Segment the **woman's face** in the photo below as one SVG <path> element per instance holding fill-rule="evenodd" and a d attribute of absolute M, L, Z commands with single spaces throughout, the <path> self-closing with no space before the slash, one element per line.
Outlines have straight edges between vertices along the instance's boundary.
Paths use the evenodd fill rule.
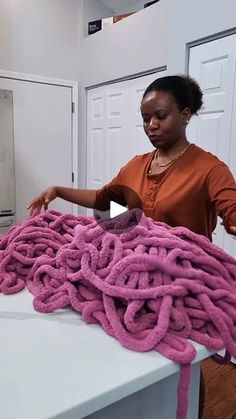
<path fill-rule="evenodd" d="M 141 105 L 141 113 L 143 120 L 143 127 L 152 144 L 156 148 L 165 148 L 167 149 L 174 145 L 181 138 L 185 138 L 185 130 L 187 123 L 191 116 L 190 108 L 186 108 L 181 112 L 174 98 L 170 93 L 163 91 L 152 91 L 143 98 Z"/>

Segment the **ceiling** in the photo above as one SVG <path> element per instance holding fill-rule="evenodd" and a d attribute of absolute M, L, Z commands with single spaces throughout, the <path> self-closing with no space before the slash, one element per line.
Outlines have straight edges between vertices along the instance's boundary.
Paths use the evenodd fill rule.
<path fill-rule="evenodd" d="M 137 0 L 102 0 L 103 3 L 108 7 L 113 10 L 115 11 L 113 12 L 118 12 L 122 9 L 127 9 L 134 4 L 137 3 Z"/>

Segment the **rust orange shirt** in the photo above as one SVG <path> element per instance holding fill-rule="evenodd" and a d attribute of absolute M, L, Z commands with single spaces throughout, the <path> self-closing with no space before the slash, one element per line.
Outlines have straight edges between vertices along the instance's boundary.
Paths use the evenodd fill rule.
<path fill-rule="evenodd" d="M 236 227 L 236 184 L 233 176 L 228 167 L 215 156 L 193 144 L 191 144 L 184 154 L 177 159 L 169 168 L 159 175 L 149 175 L 148 173 L 155 151 L 142 155 L 136 156 L 123 167 L 112 181 L 97 191 L 95 206 L 97 210 L 108 210 L 111 200 L 127 206 L 131 209 L 139 205 L 123 186 L 130 188 L 135 191 L 142 203 L 142 207 L 146 216 L 150 216 L 155 220 L 164 222 L 172 226 L 184 226 L 197 233 L 212 238 L 212 233 L 216 226 L 218 214 L 222 219 L 227 232 L 231 225 Z M 119 192 L 114 191 L 113 185 L 120 185 Z"/>

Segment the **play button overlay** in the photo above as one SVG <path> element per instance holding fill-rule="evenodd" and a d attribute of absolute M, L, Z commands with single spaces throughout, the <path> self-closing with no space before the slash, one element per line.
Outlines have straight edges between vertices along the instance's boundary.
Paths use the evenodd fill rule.
<path fill-rule="evenodd" d="M 110 218 L 113 218 L 118 216 L 128 211 L 128 208 L 121 205 L 113 201 L 111 201 L 110 204 Z"/>
<path fill-rule="evenodd" d="M 94 208 L 94 216 L 98 224 L 102 228 L 107 232 L 115 234 L 121 234 L 129 231 L 135 227 L 139 223 L 143 213 L 142 210 L 142 203 L 139 197 L 136 192 L 132 189 L 128 187 L 120 185 L 116 185 L 107 187 L 105 194 L 98 197 L 99 206 L 109 207 L 106 211 L 101 211 Z"/>

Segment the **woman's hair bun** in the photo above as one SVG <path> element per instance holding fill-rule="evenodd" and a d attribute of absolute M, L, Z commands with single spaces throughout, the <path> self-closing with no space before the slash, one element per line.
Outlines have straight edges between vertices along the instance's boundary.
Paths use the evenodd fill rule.
<path fill-rule="evenodd" d="M 196 114 L 200 108 L 201 108 L 203 103 L 202 98 L 203 94 L 199 85 L 194 79 L 187 75 L 182 77 L 184 78 L 186 83 L 191 91 L 191 93 L 192 101 L 190 110 L 192 111 L 192 114 Z"/>

